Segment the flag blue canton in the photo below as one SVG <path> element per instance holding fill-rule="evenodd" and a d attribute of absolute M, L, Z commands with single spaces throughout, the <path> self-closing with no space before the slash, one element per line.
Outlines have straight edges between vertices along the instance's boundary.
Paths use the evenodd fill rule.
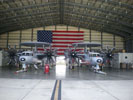
<path fill-rule="evenodd" d="M 41 30 L 37 31 L 37 41 L 40 42 L 45 42 L 52 43 L 52 31 L 48 31 Z"/>

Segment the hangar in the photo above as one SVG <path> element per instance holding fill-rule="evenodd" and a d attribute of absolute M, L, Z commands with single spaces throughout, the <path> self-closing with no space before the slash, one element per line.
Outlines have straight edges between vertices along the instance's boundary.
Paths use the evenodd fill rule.
<path fill-rule="evenodd" d="M 32 47 L 25 47 L 18 44 L 28 41 L 37 41 L 37 34 L 38 30 L 53 31 L 74 31 L 78 32 L 83 31 L 83 42 L 97 42 L 101 44 L 101 47 L 92 48 L 87 48 L 94 51 L 106 49 L 107 45 L 110 48 L 115 48 L 115 53 L 130 53 L 129 55 L 133 53 L 133 0 L 0 0 L 0 50 L 7 50 L 9 46 L 18 50 L 21 49 L 32 49 Z M 112 69 L 108 70 L 109 75 L 106 76 L 96 75 L 93 73 L 89 74 L 88 69 L 85 68 L 80 71 L 71 71 L 63 72 L 68 75 L 65 81 L 63 77 L 62 86 L 62 90 L 64 85 L 65 90 L 59 91 L 60 96 L 57 98 L 60 100 L 61 98 L 64 99 L 76 100 L 81 99 L 93 99 L 98 100 L 99 97 L 103 100 L 110 98 L 110 100 L 132 100 L 133 96 L 130 94 L 132 90 L 128 89 L 129 88 L 127 84 L 131 85 L 133 82 L 132 73 L 132 69 L 124 70 L 118 70 Z M 48 77 L 46 74 L 44 79 L 43 74 L 37 74 L 33 71 L 22 74 L 23 73 L 16 75 L 12 74 L 13 70 L 9 71 L 3 71 L 1 66 L 0 78 L 4 83 L 5 81 L 5 86 L 1 83 L 0 87 L 5 87 L 11 88 L 15 86 L 10 83 L 11 87 L 8 87 L 9 82 L 13 82 L 14 80 L 19 81 L 15 78 L 26 79 L 28 80 L 20 80 L 21 84 L 14 83 L 18 86 L 19 90 L 23 84 L 24 88 L 29 86 L 29 89 L 20 91 L 21 95 L 17 94 L 13 96 L 9 95 L 10 99 L 17 100 L 19 99 L 24 100 L 29 100 L 29 99 L 33 100 L 33 95 L 38 91 L 42 95 L 38 95 L 38 98 L 34 98 L 38 100 L 46 97 L 47 100 L 51 99 L 54 100 L 54 92 L 52 95 L 53 87 L 56 78 L 54 69 Z M 0 99 L 9 100 L 3 93 L 7 90 L 3 88 L 0 91 Z M 36 87 L 34 92 L 32 91 L 33 87 L 38 83 L 43 87 Z M 60 86 L 62 78 L 58 77 L 60 81 L 57 80 L 56 83 Z M 78 96 L 78 92 L 80 92 L 80 87 L 83 91 L 81 93 L 81 97 Z M 86 94 L 82 94 L 85 92 L 89 94 L 93 92 L 93 94 L 89 96 Z M 29 82 L 35 82 L 35 84 L 28 85 Z M 106 82 L 102 81 L 97 82 L 97 80 L 104 80 L 105 78 Z M 48 84 L 46 86 L 41 85 L 45 82 Z M 116 64 L 116 59 L 114 59 L 114 67 Z M 76 88 L 71 92 L 70 88 Z M 72 81 L 76 79 L 78 83 Z M 74 96 L 70 97 L 72 95 L 69 93 L 73 93 Z M 99 85 L 99 83 L 108 86 Z M 46 88 L 43 90 L 39 90 L 41 88 Z M 39 80 L 31 80 L 33 79 L 41 79 Z M 44 90 L 47 94 L 43 94 Z M 81 79 L 84 82 L 80 83 Z M 13 91 L 9 89 L 10 93 Z M 131 57 L 131 63 L 133 61 Z M 88 72 L 84 72 L 85 69 Z M 49 81 L 46 79 L 52 79 Z M 71 86 L 67 85 L 71 83 Z M 79 86 L 75 86 L 76 83 Z M 95 87 L 92 91 L 90 90 Z M 50 94 L 47 93 L 47 89 L 48 91 Z M 9 80 L 6 78 L 11 78 Z M 93 80 L 91 82 L 88 80 Z M 112 87 L 109 87 L 110 84 Z M 96 96 L 94 95 L 96 92 Z M 120 81 L 113 81 L 118 80 Z M 124 91 L 122 90 L 127 89 Z M 98 92 L 95 91 L 98 90 Z"/>

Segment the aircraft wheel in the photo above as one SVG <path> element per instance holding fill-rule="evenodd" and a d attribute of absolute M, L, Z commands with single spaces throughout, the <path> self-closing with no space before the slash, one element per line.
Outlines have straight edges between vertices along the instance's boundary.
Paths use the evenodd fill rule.
<path fill-rule="evenodd" d="M 96 73 L 96 69 L 94 69 L 95 74 Z"/>
<path fill-rule="evenodd" d="M 68 66 L 70 70 L 71 68 L 70 64 L 69 66 Z"/>
<path fill-rule="evenodd" d="M 72 69 L 74 69 L 74 66 L 72 66 Z"/>

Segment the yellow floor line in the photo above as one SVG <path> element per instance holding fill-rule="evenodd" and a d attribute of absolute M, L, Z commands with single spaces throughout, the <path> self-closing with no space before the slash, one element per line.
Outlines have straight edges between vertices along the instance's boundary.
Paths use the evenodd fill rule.
<path fill-rule="evenodd" d="M 55 92 L 54 100 L 58 100 L 58 96 L 59 86 L 59 80 L 57 80 L 57 82 Z"/>

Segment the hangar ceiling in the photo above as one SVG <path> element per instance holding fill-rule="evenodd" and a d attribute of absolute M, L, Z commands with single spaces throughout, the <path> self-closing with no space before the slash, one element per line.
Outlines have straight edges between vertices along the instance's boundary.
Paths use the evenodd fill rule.
<path fill-rule="evenodd" d="M 38 27 L 43 27 L 51 25 L 56 25 L 61 24 L 79 27 L 96 30 L 99 31 L 106 32 L 119 35 L 123 37 L 129 36 L 133 35 L 133 0 L 0 0 L 0 34 L 7 32 L 26 29 Z"/>

